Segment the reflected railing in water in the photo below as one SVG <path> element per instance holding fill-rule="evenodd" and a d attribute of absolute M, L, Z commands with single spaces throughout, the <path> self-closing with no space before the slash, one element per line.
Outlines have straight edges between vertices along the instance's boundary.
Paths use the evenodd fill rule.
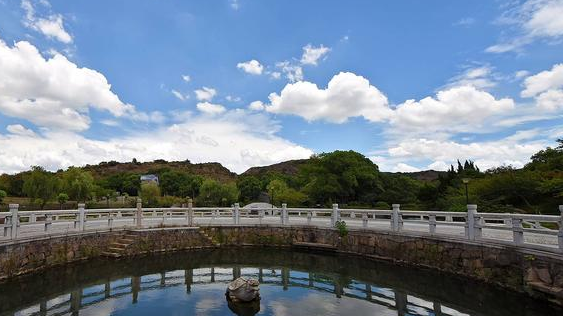
<path fill-rule="evenodd" d="M 284 268 L 263 268 L 236 266 L 231 268 L 214 266 L 212 267 L 169 271 L 158 274 L 150 274 L 113 280 L 107 280 L 101 283 L 75 289 L 66 294 L 44 299 L 37 303 L 15 312 L 14 315 L 80 315 L 80 310 L 100 303 L 106 300 L 130 296 L 132 305 L 139 302 L 139 293 L 146 291 L 171 287 L 185 286 L 187 295 L 191 294 L 197 286 L 216 283 L 225 284 L 239 277 L 253 278 L 258 279 L 261 285 L 268 285 L 279 286 L 285 291 L 292 287 L 299 287 L 332 294 L 337 298 L 345 297 L 367 301 L 395 310 L 398 316 L 413 315 L 441 315 L 448 316 L 467 315 L 450 307 L 442 306 L 441 302 L 431 302 L 403 291 L 397 290 L 355 280 L 344 280 L 336 275 L 320 274 Z"/>

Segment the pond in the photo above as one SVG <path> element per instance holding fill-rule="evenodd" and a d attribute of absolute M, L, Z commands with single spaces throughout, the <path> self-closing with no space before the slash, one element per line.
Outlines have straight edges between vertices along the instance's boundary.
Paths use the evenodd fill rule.
<path fill-rule="evenodd" d="M 313 253 L 272 248 L 242 248 L 193 251 L 122 260 L 98 260 L 49 269 L 44 272 L 19 278 L 0 285 L 0 315 L 235 315 L 234 310 L 241 315 L 399 315 L 492 315 L 507 316 L 530 315 L 563 315 L 562 311 L 546 303 L 495 287 L 435 271 L 401 266 L 346 255 Z M 260 301 L 243 309 L 227 302 L 225 292 L 227 284 L 238 276 L 260 280 Z"/>

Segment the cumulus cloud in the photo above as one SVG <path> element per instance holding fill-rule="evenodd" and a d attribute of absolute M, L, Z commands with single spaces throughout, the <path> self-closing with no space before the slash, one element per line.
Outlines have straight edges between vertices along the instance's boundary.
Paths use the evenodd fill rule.
<path fill-rule="evenodd" d="M 202 101 L 211 101 L 217 93 L 217 91 L 215 89 L 206 87 L 201 87 L 203 88 L 194 90 L 197 100 Z"/>
<path fill-rule="evenodd" d="M 189 95 L 185 95 L 178 91 L 174 89 L 172 89 L 171 92 L 175 97 L 181 101 L 185 101 L 185 100 L 189 99 Z"/>
<path fill-rule="evenodd" d="M 466 131 L 473 132 L 484 123 L 486 119 L 494 115 L 506 113 L 514 109 L 514 100 L 507 98 L 497 99 L 488 92 L 481 91 L 471 86 L 461 86 L 438 92 L 436 97 L 427 97 L 419 101 L 413 100 L 408 100 L 403 103 L 398 105 L 391 120 L 392 124 L 403 131 L 408 130 L 422 130 L 426 132 L 439 131 L 465 132 Z"/>
<path fill-rule="evenodd" d="M 266 111 L 273 113 L 290 114 L 301 116 L 309 121 L 320 120 L 336 123 L 344 123 L 351 117 L 363 117 L 367 120 L 374 122 L 382 121 L 390 117 L 392 112 L 388 107 L 387 97 L 375 87 L 371 85 L 366 78 L 347 72 L 341 72 L 333 77 L 329 82 L 326 89 L 319 88 L 316 84 L 304 81 L 287 84 L 280 94 L 274 93 L 269 95 L 270 104 L 266 106 Z"/>
<path fill-rule="evenodd" d="M 254 101 L 250 103 L 248 107 L 249 110 L 257 111 L 261 111 L 265 109 L 265 106 L 263 102 L 261 101 Z"/>
<path fill-rule="evenodd" d="M 304 65 L 316 65 L 318 64 L 318 60 L 324 57 L 330 50 L 330 48 L 326 47 L 325 48 L 322 44 L 318 47 L 315 47 L 310 44 L 309 44 L 303 47 L 303 53 L 301 59 L 301 63 Z"/>
<path fill-rule="evenodd" d="M 290 82 L 295 82 L 304 80 L 303 79 L 303 71 L 301 66 L 290 63 L 292 62 L 286 61 L 282 61 L 284 62 L 280 62 L 276 63 L 276 67 L 280 69 L 281 71 Z M 278 77 L 282 75 L 278 72 L 272 72 L 271 74 L 272 78 L 277 79 Z"/>
<path fill-rule="evenodd" d="M 529 159 L 534 154 L 548 145 L 543 141 L 531 141 L 523 142 L 522 139 L 508 137 L 497 141 L 474 142 L 465 144 L 449 140 L 435 140 L 423 138 L 407 139 L 388 149 L 388 155 L 396 159 L 401 159 L 406 161 L 419 160 L 429 160 L 434 162 L 430 166 L 434 169 L 439 169 L 444 170 L 451 164 L 459 160 L 471 159 L 475 161 L 478 166 L 483 170 L 502 165 L 512 165 L 516 167 L 522 167 Z"/>
<path fill-rule="evenodd" d="M 449 80 L 449 82 L 446 86 L 447 88 L 463 86 L 472 86 L 476 88 L 485 90 L 496 86 L 495 76 L 491 67 L 487 65 L 483 66 L 475 67 L 468 68 L 458 75 Z"/>
<path fill-rule="evenodd" d="M 196 105 L 196 106 L 198 110 L 206 114 L 210 114 L 213 115 L 222 113 L 226 111 L 225 107 L 221 105 L 217 104 L 213 104 L 208 102 L 201 102 Z"/>
<path fill-rule="evenodd" d="M 23 21 L 24 25 L 29 28 L 39 32 L 46 36 L 46 37 L 55 39 L 63 43 L 68 44 L 73 41 L 72 37 L 65 29 L 63 23 L 63 17 L 59 14 L 53 14 L 46 17 L 37 17 L 35 9 L 29 0 L 22 0 L 21 5 L 25 12 L 25 17 Z M 48 2 L 44 1 L 47 5 Z"/>
<path fill-rule="evenodd" d="M 521 97 L 533 97 L 538 95 L 543 92 L 553 89 L 555 89 L 563 87 L 563 64 L 556 64 L 549 70 L 543 71 L 535 75 L 530 76 L 525 79 L 524 84 L 524 89 L 521 93 Z"/>
<path fill-rule="evenodd" d="M 524 89 L 521 93 L 521 97 L 534 97 L 538 108 L 549 112 L 553 112 L 560 109 L 563 109 L 563 64 L 556 64 L 549 70 L 543 71 L 537 74 L 528 77 L 523 81 Z"/>
<path fill-rule="evenodd" d="M 16 42 L 12 48 L 0 39 L 0 96 L 0 112 L 8 116 L 25 119 L 39 126 L 55 129 L 86 130 L 91 122 L 87 112 L 91 108 L 109 112 L 117 117 L 136 114 L 135 109 L 132 105 L 123 103 L 116 94 L 111 91 L 111 86 L 103 75 L 95 70 L 79 67 L 60 54 L 56 54 L 49 59 L 44 59 L 35 46 L 26 41 Z"/>
<path fill-rule="evenodd" d="M 49 131 L 41 135 L 0 134 L 0 173 L 6 172 L 11 173 L 29 169 L 31 165 L 41 165 L 50 170 L 55 170 L 73 165 L 93 164 L 106 160 L 129 161 L 133 158 L 143 161 L 151 161 L 155 159 L 178 160 L 189 159 L 193 162 L 202 162 L 217 161 L 236 172 L 242 172 L 252 166 L 268 165 L 286 160 L 308 158 L 312 151 L 274 135 L 279 127 L 263 114 L 249 114 L 243 111 L 230 111 L 219 116 L 209 117 L 204 116 L 193 117 L 188 121 L 156 129 L 147 134 L 140 131 L 124 136 L 119 136 L 106 140 L 92 140 L 78 134 L 66 131 Z"/>
<path fill-rule="evenodd" d="M 264 69 L 263 65 L 261 65 L 259 61 L 253 59 L 253 60 L 248 61 L 246 62 L 242 62 L 237 64 L 237 68 L 241 69 L 245 72 L 249 74 L 256 75 L 261 75 Z"/>
<path fill-rule="evenodd" d="M 8 125 L 6 129 L 6 130 L 12 134 L 23 136 L 27 136 L 31 137 L 37 135 L 31 130 L 26 128 L 20 124 L 16 124 L 12 125 Z"/>
<path fill-rule="evenodd" d="M 496 53 L 502 53 L 517 50 L 535 41 L 534 40 L 543 38 L 548 39 L 560 39 L 563 35 L 563 19 L 560 18 L 563 16 L 563 0 L 528 0 L 512 8 L 505 12 L 499 20 L 500 24 L 504 24 L 515 25 L 518 30 L 518 34 L 497 44 L 491 46 L 486 49 L 487 52 Z"/>

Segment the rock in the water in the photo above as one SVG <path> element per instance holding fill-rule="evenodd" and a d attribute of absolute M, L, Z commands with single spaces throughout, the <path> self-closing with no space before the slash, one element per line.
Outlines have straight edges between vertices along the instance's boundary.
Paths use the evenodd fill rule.
<path fill-rule="evenodd" d="M 231 300 L 237 302 L 237 301 L 248 302 L 255 300 L 259 298 L 259 281 L 251 279 L 248 280 L 244 278 L 240 277 L 230 283 L 227 288 L 227 297 Z"/>

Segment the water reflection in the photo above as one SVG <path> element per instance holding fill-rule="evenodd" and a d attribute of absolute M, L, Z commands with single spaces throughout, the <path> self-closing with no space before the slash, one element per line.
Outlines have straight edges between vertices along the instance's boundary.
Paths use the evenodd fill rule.
<path fill-rule="evenodd" d="M 422 315 L 426 316 L 437 315 L 554 315 L 561 312 L 521 296 L 465 280 L 428 271 L 407 268 L 355 258 L 275 250 L 263 251 L 249 249 L 240 251 L 203 251 L 123 261 L 98 261 L 50 270 L 40 275 L 26 277 L 0 286 L 0 309 L 3 315 L 146 315 L 162 314 L 227 315 L 232 314 L 224 295 L 227 283 L 241 276 L 258 279 L 261 284 L 261 297 L 257 315 Z"/>

